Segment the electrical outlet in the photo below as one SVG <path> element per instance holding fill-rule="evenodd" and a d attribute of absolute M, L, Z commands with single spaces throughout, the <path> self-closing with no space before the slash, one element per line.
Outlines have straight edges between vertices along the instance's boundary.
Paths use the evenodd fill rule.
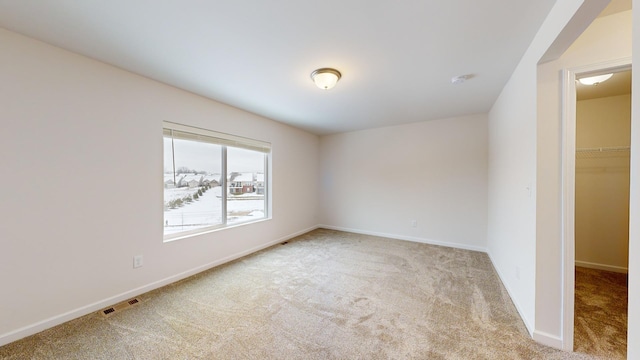
<path fill-rule="evenodd" d="M 133 261 L 133 268 L 138 268 L 142 266 L 143 266 L 143 256 L 141 255 L 136 255 L 138 256 L 134 256 Z"/>
<path fill-rule="evenodd" d="M 410 222 L 411 227 L 415 227 L 413 228 L 417 227 L 417 220 L 413 219 Z"/>

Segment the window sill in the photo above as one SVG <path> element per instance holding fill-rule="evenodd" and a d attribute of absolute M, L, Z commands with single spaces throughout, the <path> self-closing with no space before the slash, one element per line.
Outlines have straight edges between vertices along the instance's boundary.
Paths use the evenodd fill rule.
<path fill-rule="evenodd" d="M 268 221 L 272 219 L 271 217 L 267 217 L 261 219 L 248 221 L 229 225 L 222 225 L 210 227 L 206 228 L 201 231 L 196 232 L 182 235 L 173 236 L 169 235 L 169 236 L 163 238 L 163 243 L 167 243 L 175 241 L 208 234 L 225 230 L 244 226 L 259 223 Z"/>

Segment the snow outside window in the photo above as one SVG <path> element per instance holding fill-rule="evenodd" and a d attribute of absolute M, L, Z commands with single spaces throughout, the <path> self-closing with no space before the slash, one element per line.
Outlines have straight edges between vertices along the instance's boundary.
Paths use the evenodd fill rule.
<path fill-rule="evenodd" d="M 267 174 L 267 163 L 271 145 L 264 142 L 182 125 L 173 123 L 165 122 L 163 134 L 164 148 L 164 241 L 172 240 L 186 236 L 224 227 L 263 219 L 267 218 L 267 197 L 268 193 Z"/>

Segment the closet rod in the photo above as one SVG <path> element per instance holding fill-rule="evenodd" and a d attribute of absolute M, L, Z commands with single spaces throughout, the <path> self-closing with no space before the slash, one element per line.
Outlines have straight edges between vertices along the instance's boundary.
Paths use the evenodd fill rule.
<path fill-rule="evenodd" d="M 605 147 L 583 148 L 578 148 L 577 147 L 576 152 L 580 153 L 581 152 L 613 152 L 628 151 L 630 150 L 630 146 L 615 146 L 613 147 Z"/>

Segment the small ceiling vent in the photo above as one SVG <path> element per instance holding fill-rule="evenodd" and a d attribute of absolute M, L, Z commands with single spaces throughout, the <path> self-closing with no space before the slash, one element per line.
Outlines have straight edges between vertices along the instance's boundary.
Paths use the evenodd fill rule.
<path fill-rule="evenodd" d="M 451 83 L 455 85 L 458 85 L 464 83 L 465 81 L 470 79 L 474 77 L 474 75 L 472 74 L 464 74 L 466 75 L 462 75 L 456 76 L 451 79 Z"/>

